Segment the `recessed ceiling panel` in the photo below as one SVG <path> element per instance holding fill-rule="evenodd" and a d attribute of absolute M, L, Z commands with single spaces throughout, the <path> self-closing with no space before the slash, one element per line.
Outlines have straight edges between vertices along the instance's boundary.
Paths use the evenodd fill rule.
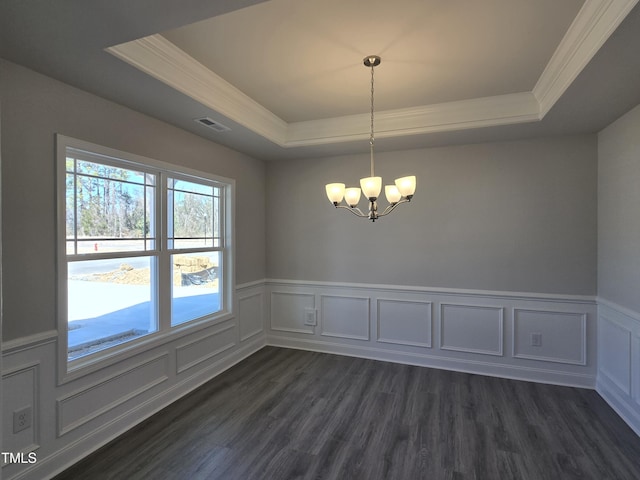
<path fill-rule="evenodd" d="M 373 0 L 366 2 L 355 0 L 273 0 L 163 33 L 164 37 L 215 73 L 288 123 L 367 112 L 369 99 L 369 73 L 361 62 L 366 54 L 379 54 L 383 64 L 376 68 L 376 110 L 387 110 L 531 91 L 585 0 L 484 0 L 480 2 L 465 0 Z"/>

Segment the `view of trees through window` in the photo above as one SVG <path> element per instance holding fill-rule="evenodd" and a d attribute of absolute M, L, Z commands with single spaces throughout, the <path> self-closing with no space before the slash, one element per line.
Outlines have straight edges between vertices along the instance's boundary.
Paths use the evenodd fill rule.
<path fill-rule="evenodd" d="M 221 209 L 223 187 L 215 182 L 190 177 L 186 179 L 152 169 L 129 167 L 129 163 L 113 159 L 104 162 L 93 159 L 93 155 L 67 147 L 65 170 L 65 217 L 67 272 L 68 360 L 74 359 L 161 330 L 159 296 L 167 293 L 171 295 L 170 326 L 177 325 L 221 311 L 219 278 L 222 271 Z M 162 216 L 156 215 L 160 199 L 167 199 Z M 160 273 L 161 265 L 170 265 L 171 271 L 164 275 Z M 170 285 L 163 285 L 161 278 L 171 278 Z M 166 240 L 158 237 L 163 230 L 167 232 Z M 159 261 L 165 257 L 167 264 Z"/>

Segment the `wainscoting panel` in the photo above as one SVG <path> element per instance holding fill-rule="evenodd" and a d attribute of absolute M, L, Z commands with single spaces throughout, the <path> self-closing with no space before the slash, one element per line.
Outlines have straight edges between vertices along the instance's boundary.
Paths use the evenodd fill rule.
<path fill-rule="evenodd" d="M 271 330 L 293 333 L 314 334 L 314 327 L 304 325 L 305 313 L 306 309 L 315 309 L 315 295 L 311 294 L 284 292 L 271 292 L 270 326 Z"/>
<path fill-rule="evenodd" d="M 635 406 L 640 413 L 640 328 L 636 335 L 634 336 L 632 352 L 632 368 L 633 374 L 632 378 L 633 398 L 635 401 Z"/>
<path fill-rule="evenodd" d="M 264 295 L 261 289 L 260 291 L 238 298 L 238 319 L 239 325 L 240 341 L 243 342 L 256 335 L 263 334 L 265 326 L 263 322 L 264 318 L 263 309 Z"/>
<path fill-rule="evenodd" d="M 390 299 L 379 298 L 377 304 L 377 342 L 431 348 L 432 344 L 432 302 L 410 300 Z"/>
<path fill-rule="evenodd" d="M 502 356 L 504 339 L 503 333 L 504 315 L 504 308 L 491 306 L 442 304 L 440 322 L 440 349 L 445 350 L 451 350 L 470 353 Z"/>
<path fill-rule="evenodd" d="M 168 368 L 167 353 L 140 363 L 112 376 L 57 400 L 58 426 L 58 434 L 61 436 L 96 418 L 168 379 Z M 122 392 L 128 393 L 122 396 Z"/>
<path fill-rule="evenodd" d="M 176 366 L 178 374 L 201 363 L 213 358 L 231 348 L 236 344 L 235 337 L 235 325 L 232 321 L 223 323 L 206 335 L 198 335 L 193 339 L 179 345 L 175 348 L 176 356 Z"/>
<path fill-rule="evenodd" d="M 38 361 L 18 367 L 6 372 L 2 376 L 4 397 L 2 401 L 2 410 L 5 432 L 8 430 L 13 431 L 13 412 L 26 407 L 31 407 L 31 426 L 19 432 L 3 436 L 3 451 L 27 453 L 39 448 L 39 388 L 40 366 Z"/>
<path fill-rule="evenodd" d="M 624 325 L 621 325 L 612 320 L 605 315 L 600 315 L 599 334 L 599 372 L 604 375 L 612 382 L 623 392 L 629 396 L 631 393 L 631 389 L 632 331 Z"/>
<path fill-rule="evenodd" d="M 321 315 L 320 323 L 321 329 L 321 335 L 325 336 L 365 340 L 370 340 L 370 299 L 367 297 L 358 297 L 327 295 L 320 295 Z"/>
<path fill-rule="evenodd" d="M 640 313 L 629 310 L 606 300 L 598 298 L 598 366 L 596 390 L 639 436 L 640 434 Z"/>
<path fill-rule="evenodd" d="M 514 309 L 513 318 L 513 356 L 519 358 L 525 358 L 551 362 L 586 365 L 586 314 L 560 312 L 537 310 Z M 539 335 L 540 345 L 532 345 L 534 335 Z"/>
<path fill-rule="evenodd" d="M 272 306 L 267 310 L 267 341 L 269 345 L 346 355 L 532 381 L 593 388 L 596 374 L 596 304 L 593 297 L 400 286 L 272 279 L 268 279 L 264 285 Z M 513 345 L 519 335 L 526 335 L 527 328 L 543 334 L 543 347 L 548 349 L 529 356 L 523 347 Z M 559 351 L 545 340 L 552 335 L 565 340 L 570 347 L 568 352 Z M 316 309 L 320 315 L 318 328 L 304 325 L 304 319 Z M 519 320 L 514 322 L 514 311 L 519 311 Z"/>
<path fill-rule="evenodd" d="M 33 405 L 32 428 L 13 434 L 11 421 L 3 421 L 3 450 L 15 453 L 33 451 L 37 454 L 37 462 L 32 464 L 9 464 L 2 467 L 2 478 L 6 480 L 39 480 L 51 477 L 155 413 L 263 347 L 266 343 L 266 310 L 260 306 L 265 299 L 265 282 L 261 280 L 236 287 L 236 315 L 221 323 L 201 326 L 191 333 L 180 330 L 144 350 L 126 357 L 101 369 L 97 369 L 63 383 L 56 383 L 57 331 L 45 332 L 4 343 L 2 349 L 4 383 L 2 405 L 4 419 L 12 419 L 12 412 L 28 405 Z M 243 327 L 237 318 L 241 313 Z"/>

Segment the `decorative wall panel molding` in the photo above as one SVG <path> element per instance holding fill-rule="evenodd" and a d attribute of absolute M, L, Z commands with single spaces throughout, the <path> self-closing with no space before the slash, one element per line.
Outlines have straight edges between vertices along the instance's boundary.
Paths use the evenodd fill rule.
<path fill-rule="evenodd" d="M 377 342 L 428 348 L 432 347 L 432 302 L 400 299 L 391 299 L 379 298 L 377 302 Z"/>
<path fill-rule="evenodd" d="M 255 299 L 265 298 L 265 282 L 261 280 L 236 287 L 237 299 L 249 299 L 235 312 L 244 311 L 246 325 L 259 325 L 263 328 L 239 344 L 240 330 L 238 317 L 208 325 L 198 325 L 197 331 L 168 338 L 148 344 L 148 351 L 128 356 L 104 368 L 90 372 L 61 384 L 56 384 L 57 331 L 44 332 L 4 343 L 2 352 L 5 386 L 1 402 L 4 418 L 12 418 L 12 412 L 29 404 L 33 405 L 33 429 L 13 434 L 10 422 L 3 422 L 3 450 L 28 451 L 37 448 L 37 464 L 11 464 L 2 468 L 2 478 L 9 480 L 32 480 L 51 478 L 64 469 L 202 384 L 263 347 L 267 341 L 264 331 L 266 324 L 265 310 L 254 308 Z M 259 319 L 248 319 L 253 314 L 262 315 Z"/>
<path fill-rule="evenodd" d="M 605 375 L 612 382 L 623 392 L 629 396 L 631 393 L 631 387 L 632 331 L 623 325 L 621 325 L 603 315 L 599 315 L 599 373 Z"/>
<path fill-rule="evenodd" d="M 168 356 L 166 353 L 150 359 L 140 362 L 116 374 L 74 392 L 57 400 L 58 430 L 58 435 L 61 436 L 113 409 L 152 388 L 168 379 Z"/>
<path fill-rule="evenodd" d="M 320 333 L 324 336 L 347 338 L 359 340 L 370 340 L 370 301 L 369 297 L 357 297 L 333 295 L 320 295 L 320 310 L 321 314 L 320 325 Z"/>
<path fill-rule="evenodd" d="M 627 423 L 640 437 L 640 313 L 625 308 L 605 299 L 598 298 L 598 356 L 597 363 L 598 367 L 596 389 L 605 400 Z"/>
<path fill-rule="evenodd" d="M 347 355 L 533 381 L 592 388 L 595 383 L 596 304 L 593 297 L 571 295 L 567 296 L 521 292 L 505 292 L 426 287 L 269 279 L 264 283 L 270 299 L 278 299 L 280 306 L 267 311 L 271 315 L 284 313 L 293 321 L 285 322 L 280 318 L 267 318 L 267 343 L 271 345 Z M 569 335 L 568 343 L 575 346 L 575 338 L 581 338 L 582 318 L 585 322 L 586 342 L 589 348 L 576 347 L 567 354 L 555 352 L 558 362 L 543 358 L 522 358 L 513 356 L 513 310 L 536 312 L 531 318 L 521 316 L 519 326 L 522 333 L 525 324 L 532 328 L 541 322 L 538 329 L 544 334 Z M 300 335 L 307 308 L 313 308 L 320 306 L 320 328 L 311 327 Z M 366 299 L 370 299 L 369 329 L 371 338 L 365 339 L 364 321 Z M 556 330 L 548 328 L 549 311 L 564 321 Z M 349 323 L 354 316 L 362 333 L 354 335 Z M 585 352 L 587 363 L 572 362 L 578 358 L 576 351 Z M 523 352 L 516 347 L 516 354 Z"/>
<path fill-rule="evenodd" d="M 306 293 L 282 292 L 271 292 L 270 325 L 271 330 L 293 333 L 314 334 L 314 326 L 304 326 L 304 314 L 307 309 L 315 309 L 315 295 Z"/>
<path fill-rule="evenodd" d="M 238 298 L 238 319 L 240 339 L 241 342 L 245 341 L 256 335 L 264 333 L 265 326 L 263 322 L 264 318 L 263 308 L 264 300 L 264 295 L 261 289 L 256 293 L 249 294 Z"/>
<path fill-rule="evenodd" d="M 3 452 L 21 452 L 25 453 L 33 451 L 39 448 L 40 438 L 40 402 L 39 398 L 40 388 L 40 361 L 35 361 L 28 364 L 19 366 L 3 372 L 2 377 L 4 396 L 1 403 L 5 431 L 13 428 L 13 412 L 24 407 L 31 406 L 31 426 L 19 432 L 8 435 L 3 435 Z"/>
<path fill-rule="evenodd" d="M 455 304 L 441 304 L 440 323 L 440 349 L 457 351 L 478 354 L 502 356 L 504 339 L 503 331 L 504 317 L 504 307 L 498 307 L 479 305 Z"/>
<path fill-rule="evenodd" d="M 235 324 L 231 322 L 226 322 L 206 335 L 197 335 L 195 339 L 188 341 L 177 346 L 175 350 L 176 354 L 176 368 L 178 374 L 201 363 L 213 358 L 231 348 L 236 344 Z"/>
<path fill-rule="evenodd" d="M 559 311 L 536 310 L 530 309 L 514 309 L 513 316 L 512 336 L 513 356 L 517 358 L 524 358 L 550 362 L 585 365 L 587 357 L 587 316 L 583 313 L 570 313 Z M 532 345 L 532 338 L 536 334 L 540 340 L 540 345 Z"/>

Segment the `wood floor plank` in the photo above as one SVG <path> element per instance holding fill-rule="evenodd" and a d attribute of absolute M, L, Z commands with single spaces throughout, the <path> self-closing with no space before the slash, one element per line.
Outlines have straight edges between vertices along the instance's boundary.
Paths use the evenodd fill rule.
<path fill-rule="evenodd" d="M 640 439 L 594 391 L 495 378 L 333 355 L 271 347 L 266 347 L 139 425 L 56 477 L 56 480 L 84 479 L 251 480 L 334 480 L 423 479 L 448 480 L 525 479 L 537 480 L 592 479 L 640 479 Z"/>

